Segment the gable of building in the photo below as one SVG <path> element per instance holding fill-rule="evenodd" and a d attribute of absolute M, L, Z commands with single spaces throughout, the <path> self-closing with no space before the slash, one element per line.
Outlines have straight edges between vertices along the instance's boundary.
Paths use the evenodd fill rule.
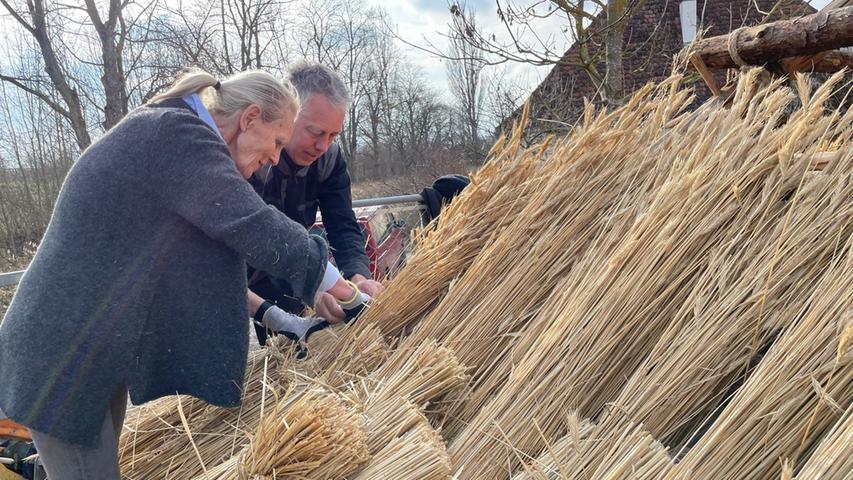
<path fill-rule="evenodd" d="M 659 82 L 671 74 L 673 57 L 693 38 L 691 31 L 705 31 L 706 36 L 722 35 L 742 26 L 751 26 L 763 22 L 795 17 L 816 12 L 814 8 L 800 0 L 645 0 L 630 16 L 624 31 L 623 82 L 627 94 L 650 82 Z M 546 78 L 529 96 L 531 128 L 543 132 L 565 129 L 576 120 L 583 106 L 583 99 L 601 100 L 596 86 L 581 64 L 578 45 L 573 45 L 565 54 L 560 64 L 555 65 Z M 708 98 L 711 92 L 697 77 L 693 82 L 699 103 Z M 588 45 L 591 56 L 595 56 L 603 46 L 600 36 L 594 35 Z M 587 31 L 600 33 L 606 25 L 606 19 L 602 13 Z M 513 116 L 502 123 L 501 128 L 507 128 L 520 114 L 520 109 Z M 604 73 L 604 65 L 599 63 L 596 68 Z"/>

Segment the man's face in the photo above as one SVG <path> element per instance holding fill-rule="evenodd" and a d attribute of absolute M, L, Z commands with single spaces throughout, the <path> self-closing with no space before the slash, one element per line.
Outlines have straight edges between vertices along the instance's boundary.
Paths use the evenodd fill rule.
<path fill-rule="evenodd" d="M 324 94 L 313 93 L 304 99 L 294 125 L 293 132 L 285 146 L 285 150 L 296 165 L 303 166 L 309 166 L 318 158 L 323 155 L 341 131 L 346 112 L 344 107 L 332 104 Z"/>

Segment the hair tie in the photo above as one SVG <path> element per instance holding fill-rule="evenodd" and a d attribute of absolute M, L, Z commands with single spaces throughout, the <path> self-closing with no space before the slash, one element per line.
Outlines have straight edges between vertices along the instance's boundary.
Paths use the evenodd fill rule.
<path fill-rule="evenodd" d="M 213 86 L 214 89 L 216 90 L 220 90 L 221 86 L 221 82 L 219 81 L 217 81 Z"/>

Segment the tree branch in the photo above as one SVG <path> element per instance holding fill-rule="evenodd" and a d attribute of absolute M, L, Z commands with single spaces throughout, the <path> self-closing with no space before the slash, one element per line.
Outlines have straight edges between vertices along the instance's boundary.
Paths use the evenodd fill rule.
<path fill-rule="evenodd" d="M 24 20 L 10 5 L 7 0 L 0 0 L 0 4 L 2 4 L 17 22 L 25 28 L 29 32 L 34 35 L 35 33 L 35 28 Z"/>
<path fill-rule="evenodd" d="M 7 82 L 35 96 L 46 103 L 51 108 L 58 113 L 66 118 L 70 118 L 69 112 L 59 104 L 53 100 L 46 94 L 22 82 L 26 79 L 21 79 L 1 74 L 0 75 L 0 80 Z"/>

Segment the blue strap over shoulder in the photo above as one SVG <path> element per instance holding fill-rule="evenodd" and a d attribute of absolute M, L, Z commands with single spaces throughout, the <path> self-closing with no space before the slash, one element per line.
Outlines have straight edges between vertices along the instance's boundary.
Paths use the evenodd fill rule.
<path fill-rule="evenodd" d="M 194 93 L 195 94 L 188 95 L 182 98 L 195 112 L 199 117 L 203 121 L 209 126 L 222 138 L 222 136 L 213 118 L 203 104 L 198 94 Z"/>

